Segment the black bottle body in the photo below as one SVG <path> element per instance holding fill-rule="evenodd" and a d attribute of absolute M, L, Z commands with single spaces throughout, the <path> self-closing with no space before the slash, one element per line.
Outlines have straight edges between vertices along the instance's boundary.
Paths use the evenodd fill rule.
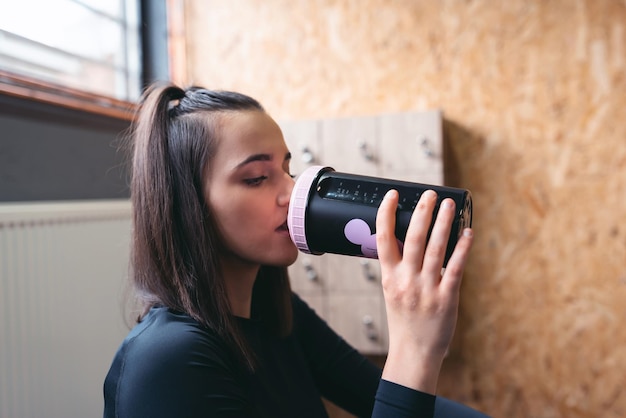
<path fill-rule="evenodd" d="M 375 239 L 375 221 L 378 208 L 387 190 L 394 189 L 399 192 L 399 203 L 396 215 L 396 235 L 400 247 L 402 247 L 411 215 L 422 193 L 430 189 L 438 193 L 438 201 L 433 218 L 434 222 L 441 200 L 449 197 L 455 201 L 457 209 L 453 223 L 447 248 L 444 265 L 447 264 L 458 239 L 464 228 L 471 226 L 472 216 L 472 202 L 471 193 L 464 189 L 416 183 L 337 172 L 329 167 L 316 166 L 308 168 L 299 178 L 294 187 L 290 204 L 288 220 L 291 237 L 301 251 L 313 254 L 331 253 L 372 258 L 378 258 Z"/>

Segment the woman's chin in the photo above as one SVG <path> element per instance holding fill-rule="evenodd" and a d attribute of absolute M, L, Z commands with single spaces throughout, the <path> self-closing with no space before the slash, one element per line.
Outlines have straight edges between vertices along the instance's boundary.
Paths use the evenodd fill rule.
<path fill-rule="evenodd" d="M 298 250 L 295 245 L 286 250 L 282 253 L 278 260 L 275 261 L 274 265 L 281 267 L 288 267 L 293 264 L 297 260 L 298 254 Z"/>

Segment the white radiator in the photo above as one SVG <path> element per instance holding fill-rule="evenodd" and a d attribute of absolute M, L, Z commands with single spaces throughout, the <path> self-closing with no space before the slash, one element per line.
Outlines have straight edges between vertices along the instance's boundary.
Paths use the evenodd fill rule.
<path fill-rule="evenodd" d="M 123 304 L 128 265 L 130 229 L 130 203 L 126 200 L 19 204 L 0 204 L 0 418 L 76 418 L 101 417 L 103 410 L 102 384 L 116 349 L 128 331 L 123 318 Z"/>

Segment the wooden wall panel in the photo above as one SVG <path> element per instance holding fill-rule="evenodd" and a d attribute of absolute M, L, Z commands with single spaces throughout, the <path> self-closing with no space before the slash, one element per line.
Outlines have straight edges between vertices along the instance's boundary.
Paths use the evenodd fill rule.
<path fill-rule="evenodd" d="M 626 3 L 622 0 L 343 0 L 179 0 L 184 3 L 187 65 L 185 82 L 242 91 L 258 98 L 277 119 L 322 118 L 441 108 L 445 118 L 449 184 L 470 188 L 474 193 L 476 242 L 463 287 L 461 315 L 454 346 L 441 378 L 440 393 L 482 408 L 496 417 L 581 418 L 626 416 L 626 397 L 621 393 L 626 383 L 626 330 L 622 325 L 626 316 L 626 59 Z"/>

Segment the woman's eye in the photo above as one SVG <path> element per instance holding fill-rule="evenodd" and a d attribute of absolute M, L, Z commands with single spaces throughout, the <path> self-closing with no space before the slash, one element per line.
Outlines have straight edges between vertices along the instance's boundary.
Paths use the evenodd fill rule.
<path fill-rule="evenodd" d="M 244 181 L 247 185 L 252 186 L 257 186 L 261 184 L 261 183 L 269 177 L 266 176 L 260 176 L 258 177 L 246 179 Z"/>

